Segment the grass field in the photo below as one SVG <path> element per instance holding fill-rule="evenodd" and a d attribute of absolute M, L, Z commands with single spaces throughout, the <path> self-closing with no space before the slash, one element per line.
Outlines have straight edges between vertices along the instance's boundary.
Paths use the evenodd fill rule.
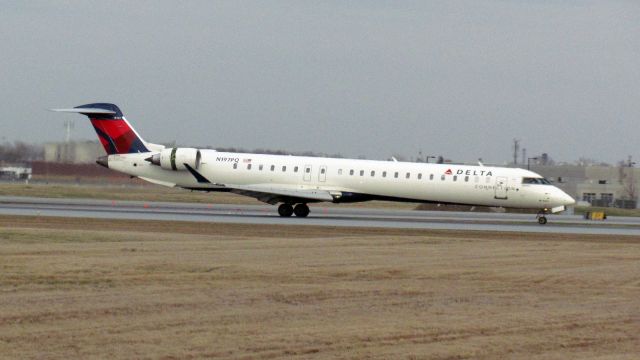
<path fill-rule="evenodd" d="M 0 216 L 0 358 L 221 358 L 266 359 L 280 358 L 481 359 L 514 358 L 529 359 L 636 359 L 640 351 L 640 238 L 634 237 L 455 232 L 388 229 L 276 226 L 23 217 Z"/>

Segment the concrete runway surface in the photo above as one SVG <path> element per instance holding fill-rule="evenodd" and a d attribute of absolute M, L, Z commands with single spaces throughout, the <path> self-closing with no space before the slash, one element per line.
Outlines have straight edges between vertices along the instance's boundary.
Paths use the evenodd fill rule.
<path fill-rule="evenodd" d="M 321 204 L 311 206 L 311 214 L 306 218 L 282 218 L 277 215 L 277 207 L 268 205 L 235 205 L 101 200 L 85 199 L 58 199 L 0 196 L 0 215 L 16 215 L 127 219 L 262 224 L 288 224 L 326 226 L 398 228 L 523 232 L 595 234 L 612 235 L 640 235 L 640 218 L 624 217 L 610 217 L 604 221 L 590 221 L 576 215 L 548 215 L 548 225 L 538 225 L 533 214 L 520 214 L 397 210 L 342 207 L 326 207 Z"/>

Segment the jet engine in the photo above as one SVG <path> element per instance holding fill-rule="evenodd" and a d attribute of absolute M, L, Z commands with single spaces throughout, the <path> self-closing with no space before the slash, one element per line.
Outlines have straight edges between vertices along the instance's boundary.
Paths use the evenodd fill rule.
<path fill-rule="evenodd" d="M 200 150 L 193 148 L 170 148 L 168 149 L 164 149 L 159 153 L 152 156 L 146 159 L 148 161 L 152 164 L 162 167 L 163 169 L 176 171 L 183 170 L 187 170 L 186 165 L 194 169 L 199 169 L 201 160 L 201 155 Z"/>

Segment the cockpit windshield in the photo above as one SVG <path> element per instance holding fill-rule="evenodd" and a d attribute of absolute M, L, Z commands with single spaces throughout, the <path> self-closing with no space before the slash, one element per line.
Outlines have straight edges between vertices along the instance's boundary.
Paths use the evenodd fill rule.
<path fill-rule="evenodd" d="M 547 179 L 543 178 L 528 178 L 524 177 L 522 183 L 525 184 L 534 184 L 551 185 L 551 184 Z"/>

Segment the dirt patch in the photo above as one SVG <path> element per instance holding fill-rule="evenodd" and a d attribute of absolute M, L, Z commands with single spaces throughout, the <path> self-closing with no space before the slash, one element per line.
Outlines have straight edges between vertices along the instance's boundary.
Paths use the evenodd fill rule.
<path fill-rule="evenodd" d="M 0 355 L 10 358 L 302 358 L 391 358 L 468 359 L 523 358 L 634 358 L 640 351 L 640 280 L 640 238 L 634 237 L 430 231 L 417 230 L 249 225 L 24 217 L 0 217 Z"/>

